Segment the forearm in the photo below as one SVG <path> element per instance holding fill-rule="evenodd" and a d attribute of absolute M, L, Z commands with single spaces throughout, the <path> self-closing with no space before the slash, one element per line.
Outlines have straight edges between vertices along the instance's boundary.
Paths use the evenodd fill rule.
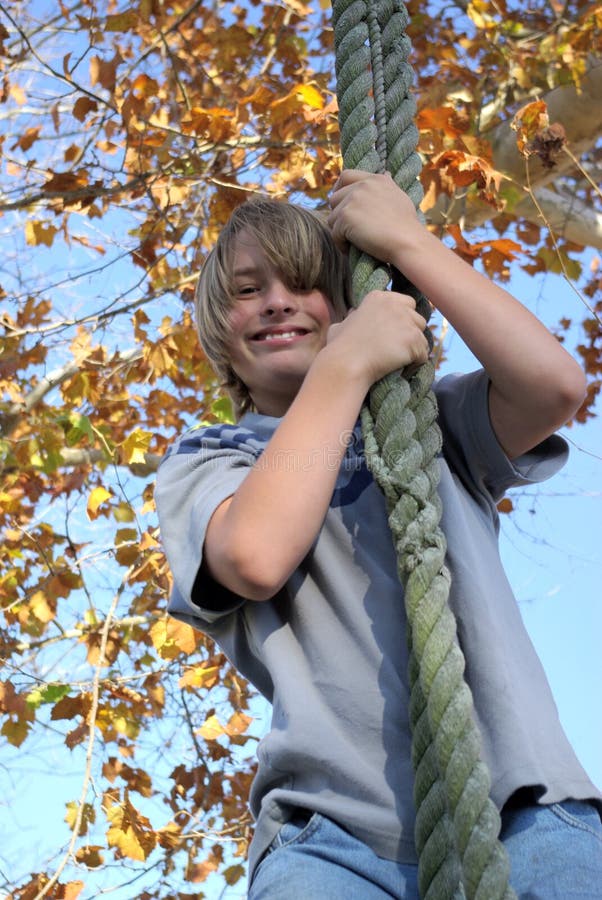
<path fill-rule="evenodd" d="M 450 322 L 484 367 L 491 381 L 489 401 L 492 424 L 500 442 L 510 457 L 518 456 L 537 444 L 570 418 L 582 402 L 585 389 L 584 376 L 579 366 L 539 321 L 513 297 L 468 265 L 419 223 L 411 202 L 389 176 L 346 170 L 340 177 L 331 198 L 332 209 L 329 220 L 335 238 L 341 246 L 348 242 L 395 266 L 420 289 Z"/>
<path fill-rule="evenodd" d="M 205 558 L 212 576 L 232 590 L 251 599 L 264 600 L 276 593 L 308 552 L 324 520 L 350 433 L 354 427 L 368 386 L 364 377 L 349 370 L 335 353 L 322 351 L 315 360 L 296 398 L 281 422 L 262 455 L 234 496 L 217 510 L 210 524 L 205 545 Z"/>

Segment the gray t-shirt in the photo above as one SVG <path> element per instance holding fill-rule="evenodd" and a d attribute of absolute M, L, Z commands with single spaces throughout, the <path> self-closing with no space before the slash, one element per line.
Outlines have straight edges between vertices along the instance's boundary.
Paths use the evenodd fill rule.
<path fill-rule="evenodd" d="M 403 599 L 383 496 L 366 468 L 359 426 L 343 461 L 326 519 L 309 553 L 278 595 L 266 602 L 247 601 L 214 584 L 200 569 L 206 527 L 217 506 L 238 488 L 279 424 L 279 419 L 248 413 L 238 425 L 218 425 L 188 432 L 175 444 L 159 469 L 156 494 L 163 543 L 175 582 L 169 612 L 212 636 L 241 673 L 273 704 L 272 728 L 258 746 L 258 770 L 251 792 L 251 808 L 257 823 L 250 854 L 250 871 L 296 805 L 327 815 L 368 844 L 378 855 L 403 862 L 416 862 L 409 727 L 406 628 Z M 443 440 L 440 491 L 452 584 L 450 603 L 455 613 L 486 760 L 492 776 L 492 798 L 499 808 L 516 789 L 532 785 L 540 802 L 553 803 L 568 798 L 602 798 L 580 765 L 562 729 L 545 674 L 527 634 L 499 557 L 497 501 L 509 487 L 543 481 L 561 468 L 568 454 L 565 442 L 557 435 L 511 463 L 498 445 L 488 417 L 488 377 L 481 371 L 469 375 L 444 377 L 436 386 Z M 294 454 L 281 464 L 295 465 Z"/>

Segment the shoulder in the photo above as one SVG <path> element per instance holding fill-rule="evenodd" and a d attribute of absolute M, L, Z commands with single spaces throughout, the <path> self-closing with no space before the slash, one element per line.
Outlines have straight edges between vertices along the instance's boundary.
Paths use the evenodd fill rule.
<path fill-rule="evenodd" d="M 163 462 L 176 457 L 183 457 L 201 454 L 211 456 L 221 453 L 240 453 L 257 457 L 265 447 L 266 440 L 252 429 L 240 423 L 235 425 L 220 423 L 206 426 L 196 426 L 186 432 L 173 443 L 165 455 Z"/>

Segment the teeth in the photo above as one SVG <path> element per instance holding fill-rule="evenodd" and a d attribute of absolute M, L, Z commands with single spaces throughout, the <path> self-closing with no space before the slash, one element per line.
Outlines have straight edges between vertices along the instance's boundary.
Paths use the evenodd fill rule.
<path fill-rule="evenodd" d="M 298 336 L 303 333 L 299 331 L 288 331 L 286 332 L 275 333 L 271 333 L 265 334 L 260 336 L 260 340 L 268 341 L 272 340 L 292 338 L 293 337 Z"/>

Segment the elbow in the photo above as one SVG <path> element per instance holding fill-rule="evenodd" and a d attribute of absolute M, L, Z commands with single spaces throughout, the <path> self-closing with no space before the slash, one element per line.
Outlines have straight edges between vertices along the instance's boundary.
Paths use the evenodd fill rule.
<path fill-rule="evenodd" d="M 587 383 L 585 374 L 577 362 L 571 358 L 571 364 L 564 367 L 557 375 L 554 386 L 553 397 L 553 404 L 558 419 L 558 428 L 573 418 L 582 405 L 587 395 Z"/>
<path fill-rule="evenodd" d="M 251 570 L 239 572 L 239 576 L 243 589 L 242 595 L 247 599 L 257 602 L 263 602 L 269 600 L 275 596 L 283 586 L 286 580 L 285 578 L 280 578 L 270 577 L 270 573 L 264 570 L 258 571 L 255 565 Z"/>
<path fill-rule="evenodd" d="M 262 602 L 273 598 L 286 582 L 288 575 L 275 566 L 273 559 L 268 559 L 255 552 L 250 554 L 239 553 L 232 557 L 223 568 L 220 580 L 231 590 L 248 600 Z"/>

